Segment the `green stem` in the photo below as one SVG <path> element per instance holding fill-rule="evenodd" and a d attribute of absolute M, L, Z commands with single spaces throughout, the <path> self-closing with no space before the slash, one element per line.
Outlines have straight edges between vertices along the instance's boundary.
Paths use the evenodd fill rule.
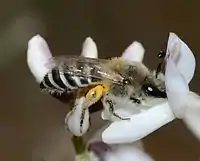
<path fill-rule="evenodd" d="M 78 155 L 84 153 L 86 150 L 86 142 L 85 144 L 84 140 L 82 136 L 78 137 L 77 136 L 73 136 L 71 140 L 72 140 L 75 150 L 76 154 Z"/>

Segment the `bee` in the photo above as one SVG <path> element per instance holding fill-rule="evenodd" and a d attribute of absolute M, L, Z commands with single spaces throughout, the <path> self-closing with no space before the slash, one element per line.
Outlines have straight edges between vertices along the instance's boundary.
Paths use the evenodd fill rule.
<path fill-rule="evenodd" d="M 164 80 L 156 76 L 155 72 L 148 69 L 143 63 L 126 60 L 117 57 L 109 59 L 104 59 L 92 58 L 76 56 L 60 56 L 56 57 L 53 57 L 46 66 L 49 68 L 49 72 L 44 76 L 44 78 L 40 84 L 40 88 L 44 91 L 56 97 L 60 96 L 64 93 L 75 95 L 75 100 L 80 98 L 85 97 L 87 104 L 90 104 L 90 106 L 101 100 L 103 104 L 104 109 L 108 109 L 112 116 L 116 117 L 121 120 L 129 120 L 129 118 L 125 118 L 115 113 L 115 108 L 117 103 L 124 100 L 128 100 L 137 105 L 148 103 L 150 97 L 151 99 L 162 98 L 166 98 L 165 86 L 164 85 Z M 86 108 L 86 106 L 83 106 L 81 112 L 79 128 L 81 135 L 83 132 L 82 130 Z M 75 109 L 76 105 L 72 110 L 72 114 Z M 67 116 L 66 120 L 67 122 L 68 118 Z"/>
<path fill-rule="evenodd" d="M 141 104 L 148 98 L 166 98 L 166 93 L 164 84 L 164 80 L 157 77 L 155 73 L 147 68 L 143 63 L 126 60 L 116 57 L 109 59 L 104 59 L 92 58 L 76 56 L 58 56 L 51 59 L 47 65 L 50 70 L 44 77 L 43 81 L 41 82 L 40 87 L 44 90 L 53 95 L 60 95 L 65 92 L 70 93 L 76 93 L 76 97 L 80 97 L 84 95 L 87 101 L 93 104 L 101 99 L 104 101 L 103 104 L 107 106 L 112 114 L 120 119 L 124 120 L 128 120 L 130 118 L 124 118 L 117 115 L 114 111 L 114 103 L 112 99 L 102 99 L 106 95 L 110 94 L 117 98 L 123 99 L 127 99 L 131 101 L 136 104 Z"/>

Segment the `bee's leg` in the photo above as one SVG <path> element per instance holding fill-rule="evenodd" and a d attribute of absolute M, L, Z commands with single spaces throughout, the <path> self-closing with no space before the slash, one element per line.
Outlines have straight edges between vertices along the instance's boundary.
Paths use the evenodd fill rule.
<path fill-rule="evenodd" d="M 86 133 L 89 128 L 90 124 L 89 109 L 89 107 L 98 101 L 102 96 L 104 92 L 104 86 L 102 85 L 98 85 L 88 91 L 84 97 L 83 95 L 84 91 L 78 91 L 78 97 L 81 97 L 78 99 L 76 99 L 74 107 L 68 114 L 65 120 L 66 125 L 67 129 L 77 136 L 81 136 Z"/>
<path fill-rule="evenodd" d="M 130 99 L 133 103 L 140 104 L 141 104 L 141 103 L 140 99 L 133 96 L 131 96 Z"/>
<path fill-rule="evenodd" d="M 109 107 L 109 112 L 111 112 L 111 114 L 121 120 L 130 120 L 130 118 L 124 118 L 120 116 L 114 112 L 114 104 L 112 100 L 110 100 L 106 99 L 106 103 L 109 105 L 108 109 Z"/>
<path fill-rule="evenodd" d="M 94 104 L 100 100 L 104 94 L 106 89 L 105 89 L 104 85 L 98 85 L 88 91 L 85 97 L 86 97 L 87 102 L 91 105 L 90 106 Z"/>
<path fill-rule="evenodd" d="M 159 73 L 161 72 L 162 68 L 164 68 L 164 58 L 166 54 L 164 51 L 161 51 L 158 53 L 158 57 L 162 59 L 160 63 L 158 65 L 156 71 L 156 78 L 157 78 Z"/>
<path fill-rule="evenodd" d="M 85 101 L 86 103 L 85 97 L 81 97 L 81 98 L 76 99 L 74 107 L 67 115 L 65 119 L 66 130 L 67 128 L 73 135 L 77 136 L 81 136 L 83 135 L 89 130 L 90 124 L 89 110 L 86 106 Z"/>

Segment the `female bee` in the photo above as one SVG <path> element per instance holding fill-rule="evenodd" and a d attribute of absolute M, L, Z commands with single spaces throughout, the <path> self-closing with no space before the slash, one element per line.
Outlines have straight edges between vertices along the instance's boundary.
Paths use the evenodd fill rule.
<path fill-rule="evenodd" d="M 50 60 L 47 66 L 50 70 L 44 77 L 43 81 L 40 83 L 40 87 L 44 90 L 55 96 L 60 95 L 65 92 L 68 93 L 75 93 L 79 95 L 84 93 L 86 94 L 86 98 L 91 99 L 88 97 L 96 97 L 93 99 L 99 99 L 104 92 L 108 90 L 108 85 L 107 87 L 108 82 L 123 85 L 125 82 L 124 78 L 120 75 L 111 70 L 107 65 L 111 61 L 104 59 L 98 59 L 82 57 L 74 56 L 62 56 L 58 57 L 55 57 Z M 89 90 L 89 92 L 85 93 L 86 90 L 93 88 L 93 90 Z"/>
<path fill-rule="evenodd" d="M 136 62 L 125 60 L 121 58 L 111 58 L 110 60 L 104 59 L 99 59 L 83 57 L 75 56 L 61 56 L 59 57 L 55 57 L 49 61 L 48 66 L 50 70 L 45 76 L 43 80 L 40 85 L 41 88 L 51 94 L 56 95 L 61 94 L 65 92 L 70 93 L 76 93 L 76 97 L 80 97 L 85 96 L 88 102 L 95 103 L 99 100 L 105 95 L 110 94 L 118 98 L 127 99 L 132 101 L 137 104 L 141 104 L 146 101 L 146 97 L 162 98 L 166 98 L 166 95 L 164 85 L 164 81 L 156 77 L 155 73 L 149 70 L 145 65 L 140 62 Z M 107 106 L 112 114 L 117 117 L 121 119 L 127 119 L 121 117 L 114 113 L 114 104 L 113 100 L 102 99 L 104 106 Z"/>

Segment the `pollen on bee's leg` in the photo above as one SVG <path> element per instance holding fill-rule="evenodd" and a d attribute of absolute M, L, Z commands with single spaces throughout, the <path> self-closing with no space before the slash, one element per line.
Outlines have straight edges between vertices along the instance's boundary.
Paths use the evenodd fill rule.
<path fill-rule="evenodd" d="M 92 105 L 93 104 L 100 100 L 102 96 L 104 93 L 104 87 L 102 85 L 98 85 L 88 91 L 85 97 L 86 97 L 86 99 L 89 103 L 90 101 Z"/>
<path fill-rule="evenodd" d="M 82 107 L 86 105 L 85 102 L 85 97 L 80 97 L 82 98 L 76 99 L 74 108 L 68 113 L 65 119 L 65 125 L 66 129 L 70 131 L 73 135 L 77 136 L 81 136 L 85 134 L 88 130 L 90 126 L 89 110 L 88 107 L 84 108 Z"/>

